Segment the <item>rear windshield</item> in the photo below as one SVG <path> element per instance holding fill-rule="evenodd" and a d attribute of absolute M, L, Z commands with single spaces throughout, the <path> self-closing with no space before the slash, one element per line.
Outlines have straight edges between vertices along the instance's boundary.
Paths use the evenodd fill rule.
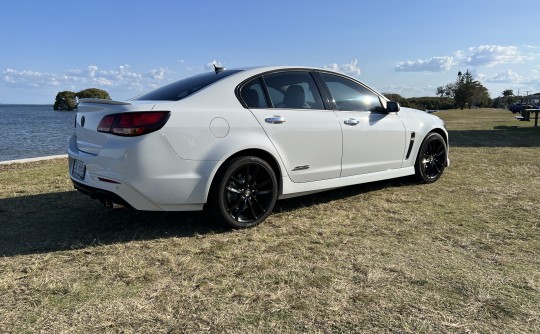
<path fill-rule="evenodd" d="M 242 71 L 240 70 L 225 70 L 217 73 L 213 72 L 204 73 L 180 80 L 161 87 L 132 99 L 133 100 L 176 101 L 180 100 L 213 83 L 233 74 Z"/>

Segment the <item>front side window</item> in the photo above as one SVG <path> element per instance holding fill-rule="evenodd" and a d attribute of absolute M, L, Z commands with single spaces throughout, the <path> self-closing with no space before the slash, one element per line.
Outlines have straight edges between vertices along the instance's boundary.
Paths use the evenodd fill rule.
<path fill-rule="evenodd" d="M 289 71 L 270 74 L 263 76 L 273 108 L 304 109 L 324 109 L 324 107 L 321 96 L 315 83 L 309 72 L 305 71 Z"/>
<path fill-rule="evenodd" d="M 346 111 L 380 111 L 383 109 L 379 98 L 377 95 L 361 85 L 351 80 L 339 76 L 326 73 L 321 73 L 321 76 L 326 84 L 337 106 L 337 110 Z"/>

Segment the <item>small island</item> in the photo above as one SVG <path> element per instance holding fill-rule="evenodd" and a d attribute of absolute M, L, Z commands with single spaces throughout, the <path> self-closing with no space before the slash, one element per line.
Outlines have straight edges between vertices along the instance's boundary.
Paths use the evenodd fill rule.
<path fill-rule="evenodd" d="M 78 100 L 84 98 L 90 98 L 111 99 L 109 94 L 107 91 L 96 88 L 89 88 L 80 91 L 76 93 L 71 91 L 65 91 L 59 92 L 56 96 L 55 102 L 53 108 L 57 111 L 72 111 L 77 109 L 78 104 Z"/>

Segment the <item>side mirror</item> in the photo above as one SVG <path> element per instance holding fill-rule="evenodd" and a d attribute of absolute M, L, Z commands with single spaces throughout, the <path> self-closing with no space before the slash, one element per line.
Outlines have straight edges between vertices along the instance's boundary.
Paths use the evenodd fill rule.
<path fill-rule="evenodd" d="M 388 101 L 387 104 L 387 108 L 386 110 L 388 113 L 397 112 L 400 110 L 400 106 L 398 102 L 392 101 Z"/>

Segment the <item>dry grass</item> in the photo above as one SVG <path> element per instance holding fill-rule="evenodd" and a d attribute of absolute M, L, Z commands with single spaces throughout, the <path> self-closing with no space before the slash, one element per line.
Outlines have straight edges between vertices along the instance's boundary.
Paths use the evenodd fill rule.
<path fill-rule="evenodd" d="M 508 111 L 485 110 L 440 112 L 450 130 L 452 166 L 436 184 L 418 185 L 408 178 L 356 186 L 278 202 L 275 213 L 262 225 L 250 230 L 231 231 L 210 222 L 200 213 L 152 213 L 105 210 L 97 203 L 73 191 L 66 174 L 66 160 L 0 167 L 0 257 L 0 332 L 100 333 L 115 332 L 322 332 L 472 333 L 477 332 L 540 333 L 540 144 L 540 128 L 532 129 L 530 123 L 516 122 Z"/>

